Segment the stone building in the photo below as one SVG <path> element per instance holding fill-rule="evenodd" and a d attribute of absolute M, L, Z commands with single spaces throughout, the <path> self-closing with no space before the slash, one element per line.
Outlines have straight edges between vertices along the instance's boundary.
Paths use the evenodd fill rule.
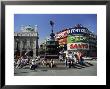
<path fill-rule="evenodd" d="M 36 57 L 38 54 L 38 30 L 37 32 L 38 29 L 36 24 L 35 27 L 33 27 L 29 25 L 27 26 L 21 26 L 20 32 L 14 32 L 14 56 L 20 56 L 27 55 L 32 57 Z"/>

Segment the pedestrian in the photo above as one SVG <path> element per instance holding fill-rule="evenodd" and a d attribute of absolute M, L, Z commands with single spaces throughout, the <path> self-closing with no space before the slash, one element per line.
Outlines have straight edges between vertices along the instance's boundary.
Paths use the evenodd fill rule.
<path fill-rule="evenodd" d="M 50 69 L 51 67 L 52 69 L 55 64 L 53 59 L 51 59 L 50 62 Z"/>
<path fill-rule="evenodd" d="M 68 65 L 68 60 L 66 56 L 65 58 L 65 67 L 69 66 Z"/>
<path fill-rule="evenodd" d="M 73 57 L 74 56 L 72 52 L 70 51 L 68 54 L 69 66 L 70 69 L 72 65 L 73 67 L 73 60 L 74 62 Z"/>
<path fill-rule="evenodd" d="M 28 56 L 27 61 L 28 66 L 30 62 L 30 58 Z"/>
<path fill-rule="evenodd" d="M 33 58 L 31 64 L 30 69 L 35 70 L 36 67 L 37 69 L 36 60 L 34 59 Z"/>
<path fill-rule="evenodd" d="M 68 59 L 70 59 L 71 61 L 72 57 L 72 52 L 69 52 L 68 55 Z"/>
<path fill-rule="evenodd" d="M 71 60 L 69 58 L 68 65 L 69 63 L 69 68 L 71 68 Z"/>
<path fill-rule="evenodd" d="M 43 67 L 44 67 L 45 63 L 45 62 L 44 58 L 41 62 Z"/>
<path fill-rule="evenodd" d="M 74 54 L 74 60 L 77 65 L 78 62 L 78 58 L 77 54 Z"/>
<path fill-rule="evenodd" d="M 59 56 L 59 60 L 62 61 L 63 61 L 63 55 L 61 53 Z"/>
<path fill-rule="evenodd" d="M 77 54 L 77 60 L 79 64 L 80 62 L 80 60 L 81 52 L 78 51 Z"/>
<path fill-rule="evenodd" d="M 82 57 L 84 57 L 84 53 L 81 52 L 80 60 L 80 64 L 84 66 L 89 67 L 87 63 L 84 62 L 84 58 Z"/>
<path fill-rule="evenodd" d="M 16 68 L 19 68 L 21 63 L 21 59 L 20 57 L 17 61 Z"/>
<path fill-rule="evenodd" d="M 38 58 L 38 62 L 40 60 L 40 56 L 38 54 L 37 60 Z"/>

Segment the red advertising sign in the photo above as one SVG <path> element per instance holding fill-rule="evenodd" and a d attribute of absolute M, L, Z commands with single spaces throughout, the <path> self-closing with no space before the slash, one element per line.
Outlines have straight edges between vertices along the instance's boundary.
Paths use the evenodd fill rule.
<path fill-rule="evenodd" d="M 58 40 L 60 45 L 68 44 L 67 43 L 67 38 L 63 38 L 63 39 Z"/>
<path fill-rule="evenodd" d="M 70 50 L 75 50 L 79 49 L 88 50 L 89 48 L 89 44 L 85 43 L 71 43 L 67 44 L 67 49 Z"/>
<path fill-rule="evenodd" d="M 57 40 L 58 39 L 67 37 L 67 30 L 62 32 L 61 32 L 57 34 L 56 35 Z"/>

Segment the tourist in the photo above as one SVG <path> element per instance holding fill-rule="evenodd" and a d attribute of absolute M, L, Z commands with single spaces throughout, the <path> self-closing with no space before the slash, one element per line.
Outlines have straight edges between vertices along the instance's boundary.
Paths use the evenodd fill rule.
<path fill-rule="evenodd" d="M 78 55 L 76 54 L 74 54 L 74 60 L 76 64 L 77 64 L 79 60 L 78 59 Z"/>
<path fill-rule="evenodd" d="M 85 63 L 83 58 L 84 54 L 83 52 L 78 52 L 78 64 L 80 64 L 84 69 L 84 66 L 88 67 L 89 66 L 85 64 L 87 63 Z"/>
<path fill-rule="evenodd" d="M 38 54 L 37 60 L 38 58 L 38 62 L 40 60 L 40 56 Z"/>
<path fill-rule="evenodd" d="M 16 68 L 19 68 L 21 64 L 21 59 L 20 57 L 17 61 L 16 66 Z"/>
<path fill-rule="evenodd" d="M 72 52 L 69 52 L 68 55 L 68 63 L 69 61 L 68 65 L 69 63 L 69 67 L 70 69 L 73 64 L 73 63 L 72 59 L 73 61 L 73 56 Z"/>
<path fill-rule="evenodd" d="M 82 66 L 84 64 L 83 53 L 81 51 L 80 56 L 80 62 L 79 62 Z"/>
<path fill-rule="evenodd" d="M 30 69 L 35 70 L 36 67 L 37 69 L 36 60 L 34 59 L 33 58 L 31 64 Z"/>
<path fill-rule="evenodd" d="M 63 61 L 63 55 L 61 53 L 59 56 L 59 60 L 62 61 Z"/>
<path fill-rule="evenodd" d="M 68 61 L 69 67 L 70 69 L 72 65 L 70 64 L 72 63 L 70 59 Z"/>
<path fill-rule="evenodd" d="M 77 55 L 74 51 L 73 56 L 74 63 L 77 63 Z"/>
<path fill-rule="evenodd" d="M 21 57 L 21 59 L 20 68 L 21 68 L 25 65 L 25 61 L 24 57 Z"/>
<path fill-rule="evenodd" d="M 55 64 L 54 60 L 52 58 L 50 61 L 50 68 L 54 68 L 53 67 Z"/>
<path fill-rule="evenodd" d="M 68 65 L 68 60 L 66 56 L 65 58 L 65 67 L 69 66 Z"/>
<path fill-rule="evenodd" d="M 45 62 L 44 58 L 41 62 L 43 67 L 44 67 L 45 63 Z"/>
<path fill-rule="evenodd" d="M 77 58 L 78 64 L 80 62 L 80 58 L 81 54 L 78 50 L 77 54 Z"/>

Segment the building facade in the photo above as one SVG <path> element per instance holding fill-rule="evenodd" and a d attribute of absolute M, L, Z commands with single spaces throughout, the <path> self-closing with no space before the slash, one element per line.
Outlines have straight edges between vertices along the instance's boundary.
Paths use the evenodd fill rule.
<path fill-rule="evenodd" d="M 35 27 L 33 27 L 29 25 L 27 26 L 21 26 L 20 32 L 14 32 L 14 55 L 16 56 L 20 56 L 27 55 L 32 57 L 36 57 L 37 54 L 38 56 L 38 30 L 37 32 L 38 29 L 36 24 Z"/>
<path fill-rule="evenodd" d="M 77 25 L 71 28 L 67 28 L 57 33 L 56 34 L 56 38 L 59 42 L 60 45 L 63 46 L 63 50 L 67 51 L 67 52 L 71 51 L 73 52 L 82 51 L 84 52 L 86 56 L 91 56 L 96 57 L 97 55 L 97 36 L 92 32 L 85 27 L 84 28 L 81 24 L 77 24 Z"/>

